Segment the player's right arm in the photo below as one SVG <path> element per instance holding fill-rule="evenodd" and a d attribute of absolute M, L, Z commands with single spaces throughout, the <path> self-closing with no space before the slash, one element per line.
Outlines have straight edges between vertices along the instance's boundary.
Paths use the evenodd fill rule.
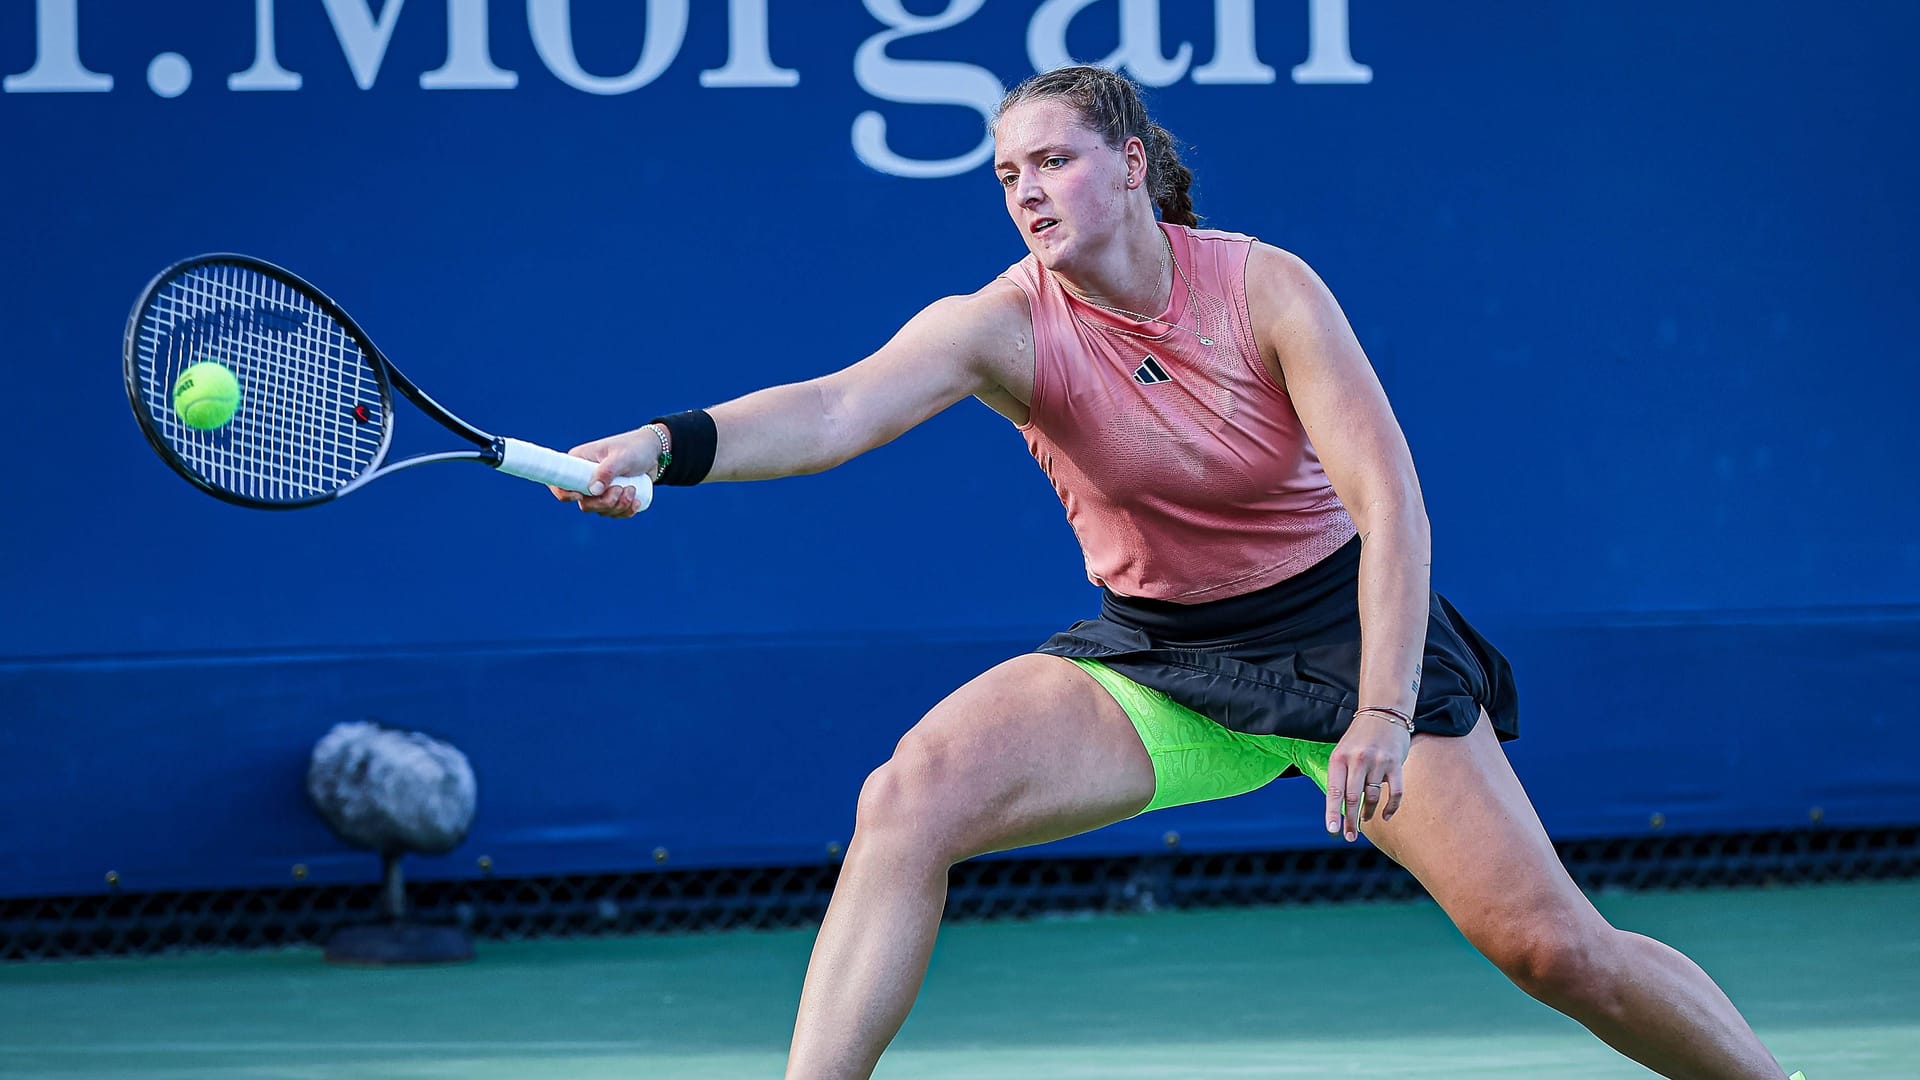
<path fill-rule="evenodd" d="M 757 480 L 818 473 L 883 445 L 966 397 L 1028 399 L 1031 382 L 1031 324 L 1022 293 L 1008 283 L 996 282 L 971 295 L 944 297 L 920 311 L 877 351 L 852 365 L 813 379 L 769 387 L 709 408 L 718 438 L 714 461 L 705 482 Z M 652 472 L 660 440 L 651 428 L 644 427 L 574 448 L 572 454 L 599 462 L 596 479 Z M 628 516 L 634 505 L 624 489 L 588 497 L 555 489 L 556 497 L 609 516 Z"/>

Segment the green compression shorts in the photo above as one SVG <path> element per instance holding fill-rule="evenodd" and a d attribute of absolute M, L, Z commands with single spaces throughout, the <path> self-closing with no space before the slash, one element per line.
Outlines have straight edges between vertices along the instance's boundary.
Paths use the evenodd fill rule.
<path fill-rule="evenodd" d="M 1155 795 L 1141 813 L 1163 808 L 1225 798 L 1256 790 L 1275 780 L 1291 766 L 1324 790 L 1335 744 L 1233 731 L 1171 700 L 1163 693 L 1136 683 L 1095 660 L 1067 658 L 1101 684 L 1127 713 L 1150 757 L 1155 775 Z"/>

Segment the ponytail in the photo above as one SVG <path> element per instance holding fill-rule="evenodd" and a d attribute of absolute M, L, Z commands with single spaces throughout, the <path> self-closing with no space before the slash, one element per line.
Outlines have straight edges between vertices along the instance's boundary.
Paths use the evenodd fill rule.
<path fill-rule="evenodd" d="M 1171 135 L 1165 128 L 1148 121 L 1149 138 L 1142 140 L 1147 149 L 1149 164 L 1147 180 L 1148 188 L 1164 221 L 1192 228 L 1199 225 L 1190 194 L 1193 177 L 1189 168 L 1182 162 Z"/>

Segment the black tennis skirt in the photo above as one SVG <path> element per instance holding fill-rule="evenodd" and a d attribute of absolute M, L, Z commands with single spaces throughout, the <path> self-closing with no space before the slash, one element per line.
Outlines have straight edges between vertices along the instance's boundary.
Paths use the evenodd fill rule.
<path fill-rule="evenodd" d="M 1361 651 L 1358 586 L 1361 540 L 1357 537 L 1308 570 L 1254 593 L 1194 605 L 1130 598 L 1103 591 L 1100 615 L 1052 636 L 1036 650 L 1048 655 L 1095 660 L 1234 731 L 1337 743 L 1354 718 Z M 1518 737 L 1518 699 L 1510 664 L 1437 592 L 1431 593 L 1421 686 L 1414 718 L 1418 732 L 1457 736 L 1471 732 L 1483 707 L 1501 740 Z"/>

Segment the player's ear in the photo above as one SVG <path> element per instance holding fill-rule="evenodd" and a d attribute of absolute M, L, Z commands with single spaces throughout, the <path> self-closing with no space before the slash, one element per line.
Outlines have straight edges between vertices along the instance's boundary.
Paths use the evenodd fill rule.
<path fill-rule="evenodd" d="M 1142 140 L 1136 136 L 1129 136 L 1122 147 L 1127 176 L 1127 187 L 1132 188 L 1145 183 L 1148 170 L 1148 156 Z"/>

